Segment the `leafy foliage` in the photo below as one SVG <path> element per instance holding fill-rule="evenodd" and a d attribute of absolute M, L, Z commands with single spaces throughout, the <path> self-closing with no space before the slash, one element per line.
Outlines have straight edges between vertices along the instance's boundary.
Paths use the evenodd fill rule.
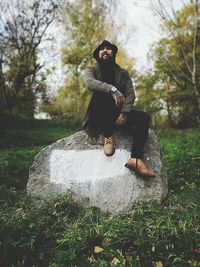
<path fill-rule="evenodd" d="M 34 110 L 38 93 L 44 92 L 46 88 L 44 81 L 44 75 L 39 78 L 37 74 L 41 69 L 44 66 L 38 62 L 38 58 L 39 46 L 44 38 L 47 29 L 54 19 L 57 6 L 56 1 L 50 0 L 43 2 L 37 0 L 29 1 L 20 1 L 16 1 L 2 2 L 0 5 L 0 87 L 1 85 L 0 101 L 1 105 L 0 112 L 18 115 L 29 119 L 33 117 Z"/>
<path fill-rule="evenodd" d="M 158 82 L 154 85 L 160 90 L 160 96 L 166 107 L 169 121 L 172 127 L 176 125 L 184 127 L 193 127 L 199 123 L 200 103 L 199 80 L 200 67 L 199 60 L 200 46 L 199 23 L 200 23 L 199 16 L 200 9 L 198 1 L 193 1 L 184 6 L 180 11 L 170 10 L 173 15 L 171 17 L 162 3 L 159 1 L 154 1 L 157 3 L 156 12 L 160 19 L 162 30 L 165 34 L 165 36 L 152 46 L 150 53 L 154 63 L 154 72 Z"/>
<path fill-rule="evenodd" d="M 91 61 L 92 52 L 97 42 L 98 41 L 103 39 L 106 34 L 106 25 L 105 6 L 104 1 L 100 0 L 96 1 L 92 0 L 79 0 L 67 5 L 64 9 L 64 12 L 61 19 L 64 28 L 65 28 L 67 38 L 64 46 L 62 50 L 62 59 L 63 65 L 67 67 L 67 77 L 65 81 L 65 85 L 60 90 L 59 94 L 49 103 L 41 105 L 41 110 L 46 111 L 53 117 L 66 117 L 79 122 L 83 119 L 84 112 L 86 108 L 86 104 L 88 101 L 88 94 L 83 82 L 83 78 L 81 76 L 82 71 Z"/>
<path fill-rule="evenodd" d="M 91 95 L 89 91 L 86 87 L 83 80 L 83 70 L 90 65 L 96 64 L 95 60 L 92 57 L 92 53 L 99 43 L 106 38 L 108 38 L 115 43 L 117 42 L 117 31 L 118 27 L 114 22 L 113 18 L 108 11 L 108 4 L 103 0 L 79 0 L 67 5 L 62 20 L 63 27 L 66 29 L 66 36 L 67 36 L 65 44 L 62 49 L 62 60 L 63 64 L 67 69 L 66 77 L 64 86 L 60 90 L 57 96 L 49 102 L 41 104 L 41 110 L 50 113 L 53 118 L 59 117 L 70 118 L 71 120 L 79 122 L 83 120 L 83 117 Z M 121 47 L 117 55 L 117 63 L 122 64 L 122 66 L 128 69 L 131 75 L 135 75 L 134 65 L 134 61 L 132 58 L 127 56 L 126 52 Z M 114 3 L 108 3 L 112 8 Z"/>

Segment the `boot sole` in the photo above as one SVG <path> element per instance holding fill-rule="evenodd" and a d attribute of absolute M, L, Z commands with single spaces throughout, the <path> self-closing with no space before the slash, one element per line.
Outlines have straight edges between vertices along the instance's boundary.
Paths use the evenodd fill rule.
<path fill-rule="evenodd" d="M 132 167 L 131 167 L 126 163 L 124 166 L 130 170 L 136 172 L 137 175 L 138 173 L 141 177 L 146 178 L 155 178 L 156 176 L 157 175 L 153 175 L 151 176 L 140 172 L 136 169 Z"/>

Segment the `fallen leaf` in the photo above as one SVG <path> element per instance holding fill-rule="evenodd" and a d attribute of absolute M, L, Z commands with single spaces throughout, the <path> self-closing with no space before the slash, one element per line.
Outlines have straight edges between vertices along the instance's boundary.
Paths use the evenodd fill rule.
<path fill-rule="evenodd" d="M 93 255 L 90 257 L 88 257 L 89 264 L 90 263 L 94 263 L 95 261 L 95 259 Z"/>
<path fill-rule="evenodd" d="M 102 252 L 104 249 L 98 246 L 95 246 L 94 248 L 94 252 L 97 254 Z"/>
<path fill-rule="evenodd" d="M 115 259 L 114 257 L 111 263 L 111 266 L 115 266 L 120 263 L 120 260 L 119 259 L 115 257 Z"/>
<path fill-rule="evenodd" d="M 153 261 L 153 267 L 164 267 L 162 261 Z"/>

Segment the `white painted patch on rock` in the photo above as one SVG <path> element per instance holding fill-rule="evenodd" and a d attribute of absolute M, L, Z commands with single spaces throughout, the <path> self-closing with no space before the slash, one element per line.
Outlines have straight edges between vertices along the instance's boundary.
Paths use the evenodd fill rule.
<path fill-rule="evenodd" d="M 78 151 L 74 150 L 53 150 L 51 154 L 50 161 L 50 181 L 55 183 L 59 183 L 67 185 L 73 181 L 86 182 L 90 181 L 94 182 L 100 180 L 119 176 L 123 175 L 127 175 L 129 171 L 124 166 L 130 156 L 130 152 L 124 149 L 116 149 L 115 154 L 111 157 L 106 157 L 102 150 L 95 149 L 91 150 Z"/>

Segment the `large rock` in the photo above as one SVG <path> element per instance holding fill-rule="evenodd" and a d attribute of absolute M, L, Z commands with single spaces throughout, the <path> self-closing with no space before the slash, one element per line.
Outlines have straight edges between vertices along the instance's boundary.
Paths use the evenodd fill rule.
<path fill-rule="evenodd" d="M 115 133 L 116 145 L 116 153 L 111 157 L 106 157 L 103 152 L 102 147 L 102 136 L 97 140 L 93 140 L 87 136 L 85 132 L 81 131 L 62 139 L 43 149 L 35 158 L 34 163 L 30 169 L 29 179 L 27 186 L 28 193 L 35 199 L 39 199 L 49 197 L 55 194 L 65 192 L 69 190 L 73 192 L 78 202 L 82 197 L 88 197 L 89 205 L 99 207 L 104 211 L 108 211 L 116 214 L 120 212 L 124 212 L 129 210 L 135 201 L 143 201 L 156 200 L 159 202 L 167 195 L 167 180 L 161 157 L 159 144 L 156 136 L 152 130 L 149 130 L 147 141 L 145 145 L 144 158 L 146 165 L 156 173 L 156 178 L 144 179 L 133 171 L 128 170 L 124 165 L 130 156 L 132 138 L 119 132 Z"/>

